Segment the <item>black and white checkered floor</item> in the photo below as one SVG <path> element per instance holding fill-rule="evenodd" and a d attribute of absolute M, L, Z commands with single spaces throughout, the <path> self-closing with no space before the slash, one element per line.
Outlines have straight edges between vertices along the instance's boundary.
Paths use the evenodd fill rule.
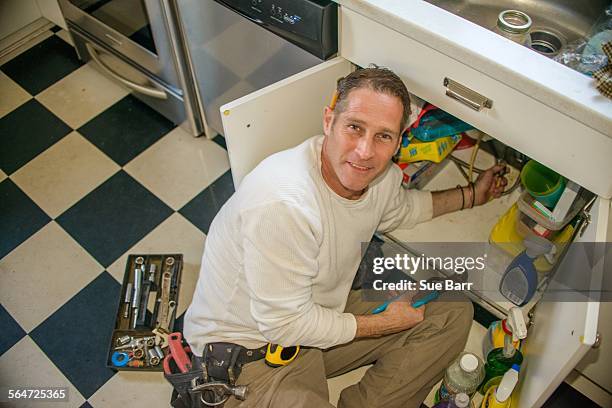
<path fill-rule="evenodd" d="M 70 402 L 46 406 L 77 407 L 168 407 L 170 388 L 159 373 L 117 373 L 104 366 L 126 258 L 129 253 L 183 253 L 185 260 L 178 314 L 180 323 L 185 309 L 189 305 L 197 277 L 206 234 L 213 217 L 234 190 L 223 138 L 194 138 L 142 103 L 90 66 L 79 61 L 66 32 L 55 27 L 0 60 L 0 249 L 0 322 L 3 332 L 0 342 L 0 384 L 7 386 L 69 386 Z M 578 394 L 571 406 L 586 406 L 584 397 Z"/>

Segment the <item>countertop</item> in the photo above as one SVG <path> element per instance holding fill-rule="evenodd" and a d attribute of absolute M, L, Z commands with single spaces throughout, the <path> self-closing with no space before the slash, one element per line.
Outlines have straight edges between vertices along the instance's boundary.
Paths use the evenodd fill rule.
<path fill-rule="evenodd" d="M 539 101 L 564 114 L 612 138 L 612 101 L 599 94 L 595 88 L 592 79 L 535 52 L 512 42 L 482 27 L 433 5 L 420 0 L 335 0 L 340 4 L 444 54 Z"/>

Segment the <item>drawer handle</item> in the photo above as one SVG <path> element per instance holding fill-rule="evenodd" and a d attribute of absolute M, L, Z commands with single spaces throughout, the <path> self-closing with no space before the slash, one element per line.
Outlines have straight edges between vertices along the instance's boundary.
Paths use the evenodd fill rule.
<path fill-rule="evenodd" d="M 164 90 L 156 88 L 147 87 L 133 82 L 123 77 L 116 73 L 110 68 L 103 63 L 100 59 L 95 48 L 90 44 L 86 42 L 86 47 L 90 55 L 95 62 L 110 76 L 126 86 L 131 89 L 142 94 L 158 99 L 167 99 L 167 94 Z"/>
<path fill-rule="evenodd" d="M 480 111 L 485 108 L 491 109 L 493 105 L 492 100 L 480 94 L 449 78 L 445 77 L 443 83 L 446 88 L 446 95 L 460 102 L 476 111 Z"/>

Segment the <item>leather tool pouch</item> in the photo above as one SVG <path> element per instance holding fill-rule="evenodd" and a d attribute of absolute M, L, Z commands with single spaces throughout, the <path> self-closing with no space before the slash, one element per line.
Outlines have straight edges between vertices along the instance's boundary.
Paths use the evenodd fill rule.
<path fill-rule="evenodd" d="M 186 373 L 182 373 L 165 375 L 166 380 L 170 382 L 174 388 L 171 405 L 176 408 L 194 408 L 207 407 L 200 399 L 200 395 L 208 403 L 216 403 L 223 398 L 210 392 L 196 393 L 191 391 L 195 384 L 218 382 L 234 385 L 242 370 L 243 365 L 264 358 L 266 347 L 250 350 L 236 344 L 219 342 L 207 344 L 204 351 L 204 357 L 200 358 L 196 356 L 192 356 L 192 370 Z M 205 371 L 202 364 L 206 367 Z"/>
<path fill-rule="evenodd" d="M 202 378 L 203 372 L 202 368 L 196 369 L 196 362 L 192 359 L 194 369 L 186 373 L 168 374 L 164 374 L 165 379 L 174 387 L 170 403 L 174 408 L 196 408 L 202 406 L 198 395 L 190 393 L 192 380 Z"/>

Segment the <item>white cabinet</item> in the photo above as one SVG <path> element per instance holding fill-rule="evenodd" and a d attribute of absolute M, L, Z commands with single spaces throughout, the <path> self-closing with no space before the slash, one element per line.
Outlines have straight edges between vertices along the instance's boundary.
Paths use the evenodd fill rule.
<path fill-rule="evenodd" d="M 592 221 L 579 241 L 610 241 L 610 200 L 604 197 L 612 197 L 612 149 L 612 139 L 589 128 L 504 85 L 430 49 L 344 8 L 341 14 L 341 56 L 220 107 L 234 181 L 237 188 L 244 176 L 264 158 L 273 153 L 298 144 L 313 135 L 322 133 L 322 114 L 332 95 L 337 79 L 352 71 L 352 63 L 363 65 L 374 63 L 387 66 L 399 73 L 412 92 L 482 129 L 507 144 L 541 161 L 599 195 L 591 210 Z M 520 386 L 515 399 L 515 407 L 539 407 L 545 401 L 595 342 L 600 304 L 594 301 L 572 302 L 541 301 L 536 305 L 534 323 L 525 346 L 525 360 Z M 399 242 L 426 240 L 487 242 L 491 227 L 516 198 L 512 196 L 457 215 L 449 214 L 409 231 L 394 231 L 390 238 Z M 476 112 L 446 96 L 443 83 L 444 76 L 456 80 L 494 100 L 493 109 Z M 454 167 L 447 166 L 432 182 L 433 187 L 451 188 L 462 180 Z M 573 132 L 596 132 L 589 135 L 596 144 L 586 149 L 570 149 Z M 592 286 L 600 285 L 604 271 L 602 262 L 594 266 Z M 577 269 L 575 264 L 565 260 L 559 269 L 560 273 L 574 273 Z M 505 305 L 493 305 L 500 311 Z"/>
<path fill-rule="evenodd" d="M 404 80 L 409 91 L 471 124 L 508 145 L 530 156 L 606 199 L 612 197 L 612 142 L 611 138 L 480 72 L 421 43 L 388 28 L 349 9 L 342 8 L 341 55 L 361 67 L 373 63 L 391 68 Z M 451 79 L 492 100 L 492 107 L 476 111 L 446 95 L 445 78 Z"/>
<path fill-rule="evenodd" d="M 323 109 L 329 102 L 335 89 L 337 79 L 352 72 L 352 64 L 341 57 L 321 63 L 321 64 L 231 102 L 221 107 L 224 133 L 228 149 L 234 184 L 237 188 L 244 176 L 262 160 L 273 153 L 295 146 L 312 136 L 323 133 L 322 121 Z"/>

